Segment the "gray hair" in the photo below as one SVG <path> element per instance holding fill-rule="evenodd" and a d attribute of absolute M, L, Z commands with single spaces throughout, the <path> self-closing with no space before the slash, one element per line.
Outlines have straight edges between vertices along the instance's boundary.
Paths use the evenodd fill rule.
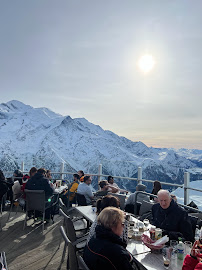
<path fill-rule="evenodd" d="M 170 199 L 171 197 L 170 192 L 168 190 L 160 189 L 157 194 L 157 196 L 161 195 L 162 194 L 167 195 Z"/>

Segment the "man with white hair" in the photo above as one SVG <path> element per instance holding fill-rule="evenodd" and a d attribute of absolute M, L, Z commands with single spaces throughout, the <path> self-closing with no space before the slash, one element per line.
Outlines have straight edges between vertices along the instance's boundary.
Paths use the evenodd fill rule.
<path fill-rule="evenodd" d="M 163 231 L 163 235 L 168 235 L 170 239 L 174 240 L 178 240 L 178 237 L 180 237 L 184 239 L 184 240 L 193 241 L 194 239 L 191 222 L 190 218 L 188 216 L 187 212 L 174 201 L 171 196 L 169 192 L 166 190 L 161 189 L 157 194 L 158 198 L 158 203 L 153 205 L 152 208 L 152 215 L 153 221 L 152 223 L 157 227 L 162 229 Z"/>

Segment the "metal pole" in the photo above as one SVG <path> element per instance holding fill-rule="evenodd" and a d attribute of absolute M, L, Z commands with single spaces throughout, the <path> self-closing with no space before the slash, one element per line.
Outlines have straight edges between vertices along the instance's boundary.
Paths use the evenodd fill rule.
<path fill-rule="evenodd" d="M 98 184 L 101 180 L 102 170 L 102 164 L 99 164 L 98 173 Z"/>
<path fill-rule="evenodd" d="M 61 163 L 60 173 L 60 177 L 63 181 L 64 177 L 64 173 L 63 175 L 64 171 L 64 162 Z"/>
<path fill-rule="evenodd" d="M 21 166 L 21 171 L 24 172 L 24 161 L 22 161 Z"/>
<path fill-rule="evenodd" d="M 184 175 L 184 205 L 187 205 L 189 202 L 189 189 L 188 189 L 190 182 L 190 174 L 189 172 L 185 172 Z"/>
<path fill-rule="evenodd" d="M 142 167 L 138 167 L 138 184 L 142 184 Z"/>

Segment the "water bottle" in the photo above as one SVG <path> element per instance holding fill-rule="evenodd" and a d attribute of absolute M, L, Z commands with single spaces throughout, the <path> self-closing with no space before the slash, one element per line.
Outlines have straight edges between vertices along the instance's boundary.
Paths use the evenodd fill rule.
<path fill-rule="evenodd" d="M 184 245 L 181 238 L 177 238 L 179 239 L 179 242 L 177 248 L 178 250 L 177 257 L 179 260 L 183 260 L 184 258 Z"/>

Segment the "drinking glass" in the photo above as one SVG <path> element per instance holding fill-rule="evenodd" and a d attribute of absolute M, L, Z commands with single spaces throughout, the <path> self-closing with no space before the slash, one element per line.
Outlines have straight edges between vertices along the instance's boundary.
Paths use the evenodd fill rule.
<path fill-rule="evenodd" d="M 143 222 L 146 228 L 147 226 L 148 228 L 149 222 L 149 220 L 148 219 L 144 219 Z"/>
<path fill-rule="evenodd" d="M 162 251 L 163 254 L 164 268 L 168 269 L 170 264 L 171 258 L 171 248 L 164 248 Z"/>
<path fill-rule="evenodd" d="M 171 248 L 172 252 L 171 254 L 173 259 L 176 259 L 177 257 L 177 252 L 178 248 L 177 250 L 178 241 L 174 240 L 170 240 L 170 246 L 172 249 Z"/>
<path fill-rule="evenodd" d="M 185 255 L 190 254 L 192 246 L 192 242 L 188 241 L 185 241 L 184 243 L 185 249 Z"/>

